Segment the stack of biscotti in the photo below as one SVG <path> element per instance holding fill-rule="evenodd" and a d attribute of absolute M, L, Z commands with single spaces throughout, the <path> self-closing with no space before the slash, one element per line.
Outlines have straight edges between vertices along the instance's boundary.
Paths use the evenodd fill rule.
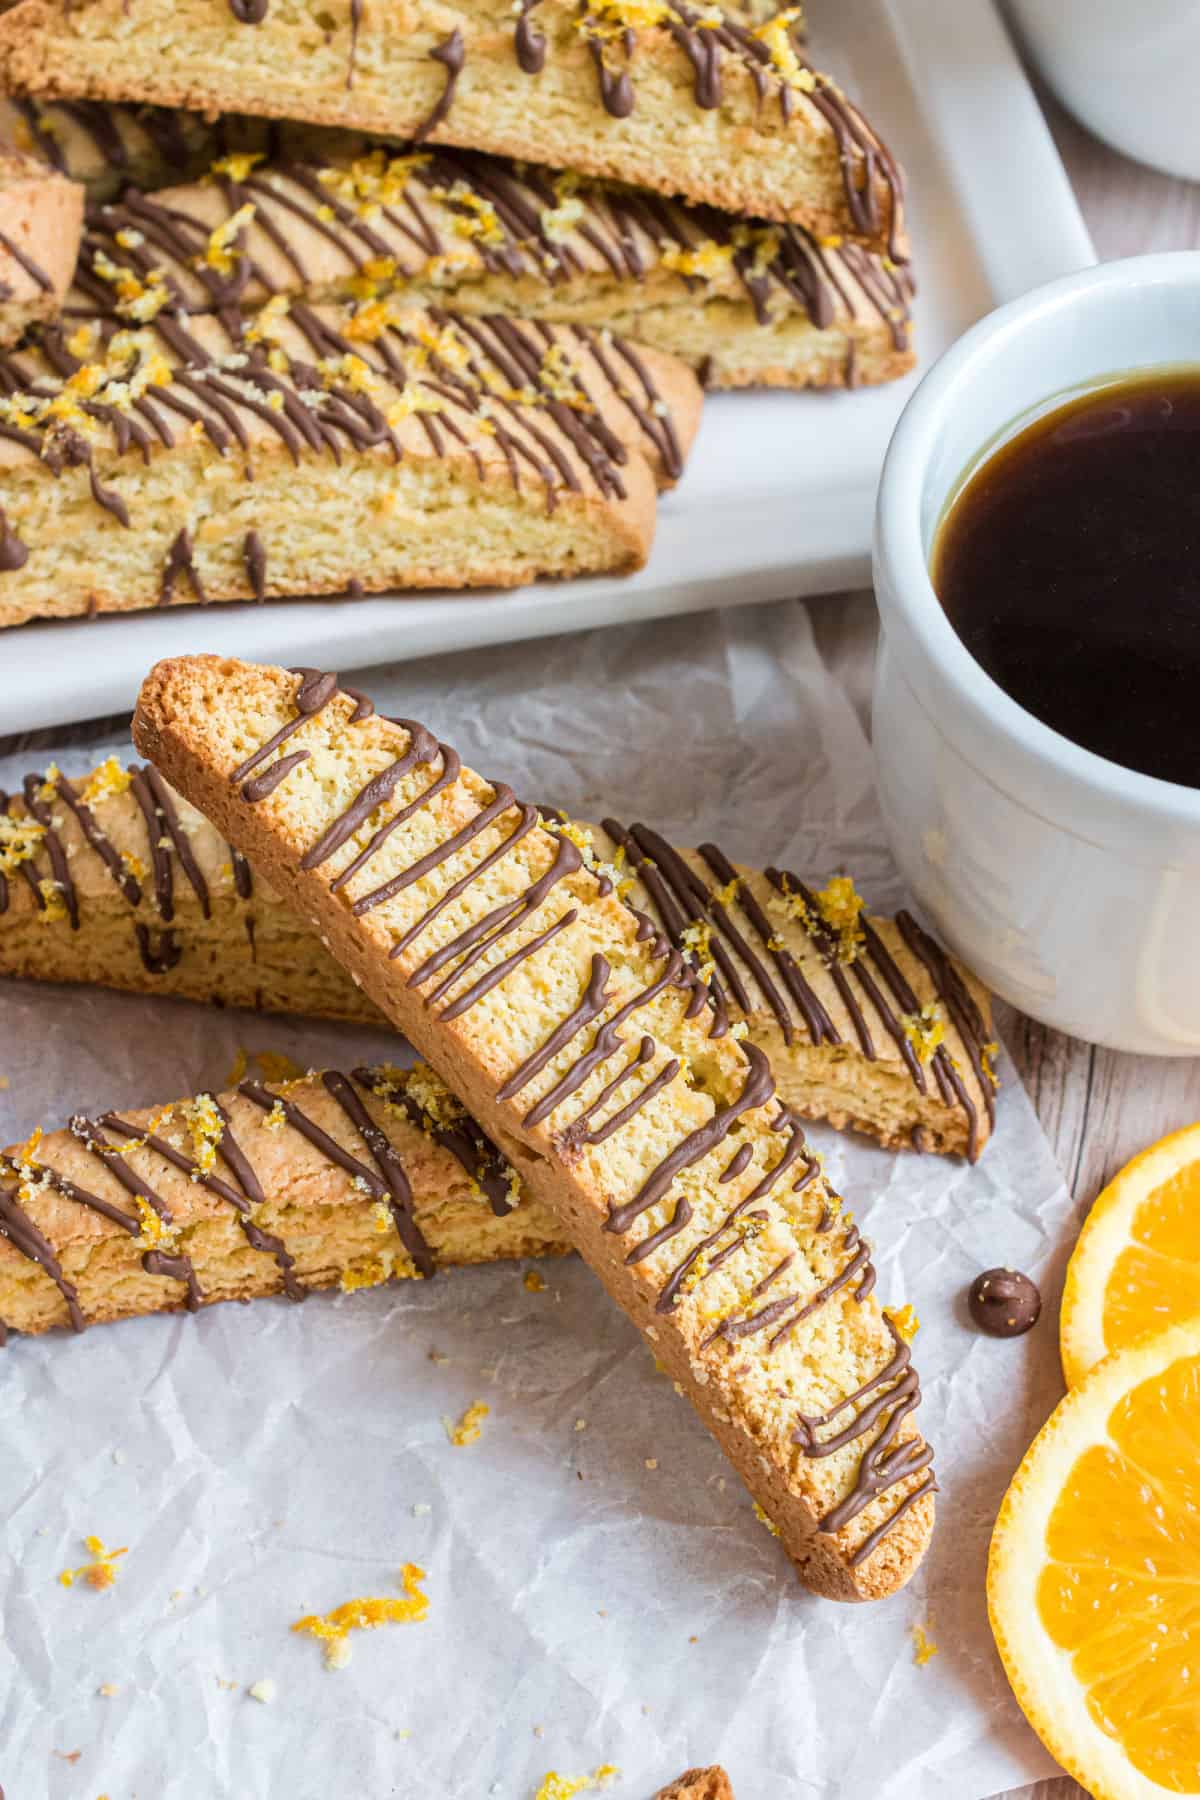
<path fill-rule="evenodd" d="M 352 344 L 404 329 L 413 308 L 536 327 L 555 348 L 556 402 L 586 416 L 598 407 L 563 329 L 597 335 L 619 389 L 683 416 L 672 433 L 681 454 L 695 424 L 689 368 L 711 386 L 836 386 L 891 379 L 912 365 L 902 175 L 877 134 L 835 83 L 811 65 L 791 7 L 758 24 L 746 12 L 673 0 L 532 0 L 467 8 L 340 0 L 325 8 L 223 0 L 22 0 L 0 16 L 0 79 L 9 93 L 7 129 L 97 192 L 51 368 L 0 370 L 8 414 L 4 438 L 52 472 L 77 465 L 91 440 L 116 463 L 162 467 L 159 486 L 209 490 L 180 526 L 190 542 L 234 509 L 226 472 L 191 466 L 146 413 L 144 370 L 155 346 L 128 342 L 145 327 L 206 345 L 205 317 L 240 339 L 217 360 L 248 357 L 253 375 L 287 313 L 336 305 L 339 337 Z M 297 552 L 272 583 L 211 569 L 186 582 L 158 539 L 114 547 L 121 511 L 91 521 L 124 585 L 115 596 L 109 568 L 54 595 L 24 563 L 0 587 L 0 624 L 174 601 L 507 583 L 576 573 L 629 572 L 645 562 L 654 523 L 653 496 L 619 519 L 610 507 L 563 505 L 549 528 L 533 518 L 519 453 L 485 456 L 476 441 L 451 441 L 436 453 L 460 478 L 452 493 L 416 468 L 418 528 L 391 533 L 412 555 L 387 555 L 386 534 L 365 534 L 359 569 L 348 576 L 318 541 L 280 521 Z M 83 399 L 65 455 L 37 433 L 44 414 Z M 78 322 L 97 321 L 117 343 L 117 364 L 79 348 Z M 379 460 L 380 440 L 308 446 L 318 459 Z M 500 394 L 506 405 L 544 402 L 546 388 L 527 369 Z M 466 539 L 460 555 L 431 558 L 422 539 L 435 523 Z M 551 506 L 571 487 L 550 428 Z M 680 364 L 647 388 L 640 373 L 651 350 Z M 59 538 L 62 507 L 38 495 L 28 507 Z M 87 493 L 100 515 L 113 484 L 88 470 Z M 387 491 L 386 504 L 408 514 L 415 495 Z M 327 508 L 311 487 L 296 501 Z"/>
<path fill-rule="evenodd" d="M 886 1145 L 977 1157 L 990 1134 L 995 1100 L 989 1003 L 987 993 L 905 911 L 892 918 L 870 917 L 846 876 L 822 885 L 770 865 L 763 872 L 732 864 L 717 844 L 677 852 L 647 825 L 580 826 L 543 812 L 551 829 L 566 831 L 590 864 L 611 870 L 621 898 L 697 969 L 727 1029 L 741 1031 L 770 1057 L 783 1099 L 799 1115 L 864 1130 Z M 149 766 L 122 766 L 114 758 L 74 779 L 55 767 L 27 775 L 18 793 L 0 797 L 0 973 L 53 981 L 87 982 L 220 1004 L 380 1023 L 380 1012 L 249 864 Z"/>
<path fill-rule="evenodd" d="M 416 1047 L 515 1171 L 522 1190 L 588 1260 L 735 1463 L 809 1586 L 843 1599 L 879 1597 L 898 1588 L 920 1560 L 933 1523 L 931 1453 L 914 1425 L 919 1389 L 901 1327 L 879 1308 L 868 1250 L 777 1089 L 767 1056 L 730 1017 L 707 977 L 620 895 L 620 873 L 503 786 L 484 781 L 419 724 L 380 719 L 362 694 L 341 692 L 335 677 L 191 657 L 159 666 L 144 687 L 134 728 L 138 747 L 309 925 Z M 192 1180 L 221 1160 L 253 1209 L 255 1170 L 237 1172 L 247 1125 L 225 1102 L 165 1134 L 146 1120 L 81 1121 L 75 1138 L 105 1134 L 99 1158 L 147 1156 L 155 1177 L 113 1170 L 144 1227 L 138 1254 L 153 1255 L 160 1229 L 169 1266 L 140 1267 L 199 1303 L 201 1279 L 179 1239 L 163 1163 Z M 377 1166 L 362 1195 L 387 1206 L 380 1119 L 350 1120 Z M 71 1305 L 55 1277 L 58 1243 L 45 1233 L 22 1252 L 35 1277 Z M 310 1142 L 282 1092 L 240 1093 L 240 1099 Z M 380 1224 L 404 1245 L 413 1210 L 404 1192 Z M 65 1174 L 78 1212 L 93 1213 L 81 1168 Z M 39 1145 L 27 1149 L 25 1181 L 36 1202 Z M 224 1226 L 235 1235 L 243 1208 L 225 1193 Z M 346 1128 L 346 1093 L 323 1086 Z M 59 1232 L 72 1230 L 46 1201 L 45 1219 Z M 21 1233 L 21 1157 L 13 1157 Z"/>

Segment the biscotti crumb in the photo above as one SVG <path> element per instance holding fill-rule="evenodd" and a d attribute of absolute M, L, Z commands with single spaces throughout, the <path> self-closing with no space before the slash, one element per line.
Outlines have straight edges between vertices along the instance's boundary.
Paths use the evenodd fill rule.
<path fill-rule="evenodd" d="M 544 1291 L 547 1285 L 544 1278 L 538 1270 L 534 1269 L 526 1272 L 523 1278 L 523 1284 L 527 1291 L 535 1293 Z"/>
<path fill-rule="evenodd" d="M 575 1420 L 574 1429 L 577 1434 L 587 1429 L 587 1422 L 585 1418 L 580 1417 Z"/>
<path fill-rule="evenodd" d="M 112 1698 L 118 1696 L 121 1691 L 117 1683 L 107 1682 L 100 1685 L 97 1690 L 98 1697 Z"/>
<path fill-rule="evenodd" d="M 116 1577 L 115 1561 L 127 1553 L 127 1547 L 108 1549 L 99 1537 L 90 1534 L 83 1541 L 91 1560 L 75 1569 L 64 1569 L 57 1578 L 62 1586 L 71 1588 L 80 1579 L 96 1590 L 102 1590 L 114 1584 Z"/>
<path fill-rule="evenodd" d="M 274 1680 L 268 1678 L 256 1682 L 247 1689 L 249 1697 L 262 1704 L 269 1704 L 275 1699 L 277 1690 Z"/>
<path fill-rule="evenodd" d="M 482 1422 L 490 1412 L 490 1407 L 482 1401 L 477 1401 L 468 1407 L 456 1424 L 448 1418 L 443 1417 L 443 1424 L 450 1443 L 457 1448 L 476 1442 L 482 1434 Z"/>
<path fill-rule="evenodd" d="M 419 1586 L 426 1574 L 418 1565 L 407 1563 L 400 1572 L 405 1598 L 360 1598 L 345 1602 L 326 1615 L 308 1615 L 292 1625 L 292 1631 L 313 1636 L 323 1643 L 325 1665 L 332 1669 L 344 1668 L 350 1659 L 349 1632 L 358 1629 L 373 1629 L 388 1622 L 419 1622 L 427 1616 L 429 1601 Z"/>
<path fill-rule="evenodd" d="M 939 1651 L 938 1646 L 928 1635 L 925 1629 L 919 1622 L 910 1627 L 914 1648 L 913 1660 L 917 1667 L 924 1667 Z"/>
<path fill-rule="evenodd" d="M 647 1458 L 644 1463 L 645 1468 L 650 1471 L 656 1471 L 659 1465 L 657 1458 Z"/>

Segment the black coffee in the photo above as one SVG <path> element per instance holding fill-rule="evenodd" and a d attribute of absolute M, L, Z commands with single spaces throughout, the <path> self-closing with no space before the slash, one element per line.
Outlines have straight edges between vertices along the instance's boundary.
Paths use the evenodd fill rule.
<path fill-rule="evenodd" d="M 978 468 L 953 501 L 937 534 L 931 566 L 934 587 L 957 633 L 979 663 L 1026 710 L 1076 743 L 1132 770 L 1200 788 L 1200 368 L 1173 368 L 1137 375 L 1077 398 L 1037 420 Z"/>

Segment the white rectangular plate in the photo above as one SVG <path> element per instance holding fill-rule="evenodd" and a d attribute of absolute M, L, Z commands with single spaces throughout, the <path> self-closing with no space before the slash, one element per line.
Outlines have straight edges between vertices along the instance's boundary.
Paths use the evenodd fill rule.
<path fill-rule="evenodd" d="M 867 584 L 872 511 L 878 472 L 893 425 L 916 377 L 883 389 L 847 394 L 754 394 L 713 396 L 685 480 L 662 504 L 657 542 L 648 568 L 632 579 L 549 584 L 498 594 L 220 606 L 24 628 L 0 637 L 0 734 L 91 717 L 131 706 L 143 673 L 158 656 L 201 651 L 347 668 L 639 619 Z M 817 57 L 862 103 L 907 168 L 918 281 L 917 345 L 926 367 L 978 317 L 1003 300 L 1094 260 L 1094 252 L 1051 138 L 990 0 L 813 0 L 807 9 Z"/>

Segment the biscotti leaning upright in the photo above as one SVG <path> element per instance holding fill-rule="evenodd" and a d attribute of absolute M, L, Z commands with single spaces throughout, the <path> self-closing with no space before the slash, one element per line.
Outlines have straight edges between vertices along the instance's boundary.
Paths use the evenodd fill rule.
<path fill-rule="evenodd" d="M 208 112 L 241 111 L 340 125 L 416 141 L 454 143 L 684 195 L 729 211 L 803 224 L 820 235 L 850 236 L 904 260 L 902 177 L 882 140 L 836 84 L 809 63 L 790 7 L 758 26 L 741 9 L 670 0 L 481 0 L 463 7 L 420 0 L 127 0 L 23 0 L 0 18 L 0 87 L 17 94 L 145 101 Z"/>
<path fill-rule="evenodd" d="M 731 1457 L 808 1585 L 837 1599 L 868 1599 L 894 1592 L 920 1562 L 934 1522 L 932 1454 L 914 1426 L 919 1388 L 906 1341 L 876 1300 L 869 1251 L 807 1146 L 798 1120 L 778 1103 L 768 1059 L 727 1027 L 681 955 L 622 903 L 613 876 L 503 785 L 485 782 L 421 725 L 378 718 L 365 698 L 340 692 L 336 677 L 200 656 L 161 663 L 144 684 L 134 725 L 138 747 L 326 938 L 329 946 L 477 1118 L 535 1196 L 549 1206 Z"/>

